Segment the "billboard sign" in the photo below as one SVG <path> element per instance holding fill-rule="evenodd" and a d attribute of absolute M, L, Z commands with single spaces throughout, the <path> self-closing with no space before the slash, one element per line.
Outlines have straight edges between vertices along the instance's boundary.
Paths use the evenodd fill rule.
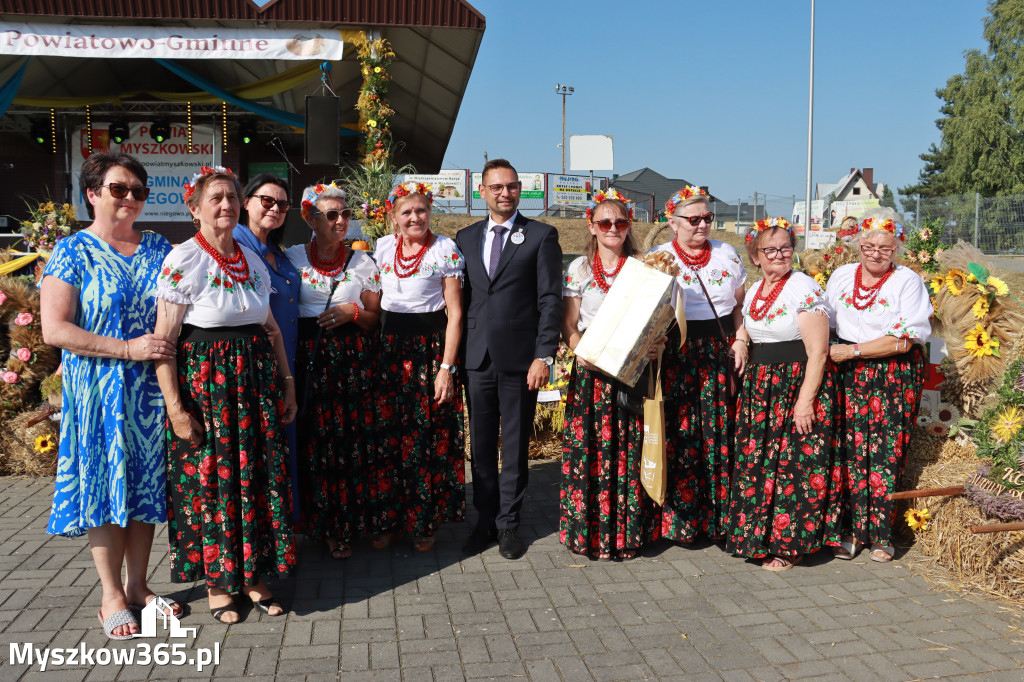
<path fill-rule="evenodd" d="M 591 198 L 592 189 L 590 176 L 548 174 L 547 179 L 549 189 L 549 205 L 555 205 L 581 207 L 587 206 Z"/>
<path fill-rule="evenodd" d="M 517 174 L 522 185 L 521 199 L 539 199 L 543 200 L 545 196 L 545 173 L 525 173 L 521 172 Z M 472 174 L 472 197 L 479 200 L 481 196 L 479 191 L 479 187 L 482 183 L 482 173 L 477 172 Z"/>
<path fill-rule="evenodd" d="M 409 174 L 402 176 L 402 182 L 414 182 L 429 185 L 433 194 L 435 204 L 456 205 L 465 205 L 467 201 L 466 192 L 468 170 L 442 170 L 437 174 Z"/>

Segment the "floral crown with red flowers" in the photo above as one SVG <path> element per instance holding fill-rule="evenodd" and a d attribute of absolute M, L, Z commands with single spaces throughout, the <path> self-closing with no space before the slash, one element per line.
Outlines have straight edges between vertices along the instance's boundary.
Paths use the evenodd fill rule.
<path fill-rule="evenodd" d="M 629 219 L 634 221 L 634 204 L 612 187 L 607 190 L 600 190 L 592 194 L 592 198 L 585 213 L 585 217 L 589 221 L 592 217 L 597 206 L 602 202 L 610 199 L 619 201 L 625 205 L 627 209 Z"/>
<path fill-rule="evenodd" d="M 394 206 L 395 202 L 399 199 L 416 193 L 424 195 L 429 203 L 432 204 L 433 200 L 432 186 L 421 183 L 412 182 L 410 181 L 398 185 L 391 190 L 385 202 L 385 208 L 386 212 L 390 213 Z"/>
<path fill-rule="evenodd" d="M 858 233 L 862 234 L 872 230 L 883 230 L 892 234 L 903 243 L 906 239 L 905 228 L 902 224 L 896 222 L 892 219 L 870 218 L 866 218 L 859 225 Z"/>
<path fill-rule="evenodd" d="M 672 197 L 665 205 L 666 215 L 672 215 L 676 207 L 685 201 L 695 196 L 701 196 L 705 197 L 709 196 L 708 192 L 702 188 L 687 185 L 675 193 Z"/>
<path fill-rule="evenodd" d="M 313 212 L 314 208 L 319 196 L 324 193 L 327 189 L 332 188 L 339 190 L 343 190 L 336 180 L 332 180 L 332 182 L 328 184 L 319 183 L 304 190 L 300 206 L 300 212 L 303 218 L 308 220 Z"/>
<path fill-rule="evenodd" d="M 755 239 L 760 232 L 773 228 L 781 228 L 793 235 L 792 225 L 784 218 L 780 217 L 778 218 L 767 218 L 759 220 L 748 232 L 745 238 L 745 242 L 749 243 Z"/>
<path fill-rule="evenodd" d="M 186 203 L 194 193 L 197 182 L 203 176 L 214 174 L 232 174 L 232 169 L 221 166 L 201 166 L 200 171 L 192 175 L 191 182 L 186 182 L 183 186 L 183 196 Z"/>

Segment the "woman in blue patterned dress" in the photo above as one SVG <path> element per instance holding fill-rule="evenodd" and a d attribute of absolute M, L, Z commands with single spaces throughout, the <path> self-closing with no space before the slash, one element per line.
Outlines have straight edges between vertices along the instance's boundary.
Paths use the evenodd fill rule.
<path fill-rule="evenodd" d="M 153 333 L 156 315 L 155 288 L 160 265 L 172 246 L 161 236 L 132 229 L 149 195 L 146 170 L 135 158 L 121 153 L 95 153 L 82 165 L 81 184 L 93 222 L 87 229 L 58 241 L 40 282 L 42 330 L 45 342 L 62 349 L 64 417 L 62 421 L 55 495 L 47 532 L 73 537 L 87 533 L 103 591 L 99 618 L 108 637 L 128 640 L 139 628 L 130 606 L 143 606 L 155 597 L 146 580 L 155 524 L 166 521 L 165 459 L 163 437 L 164 408 L 152 361 L 172 357 L 175 349 L 167 338 Z M 177 615 L 181 607 L 170 601 L 170 607 Z M 122 583 L 122 568 L 126 569 L 127 579 Z"/>

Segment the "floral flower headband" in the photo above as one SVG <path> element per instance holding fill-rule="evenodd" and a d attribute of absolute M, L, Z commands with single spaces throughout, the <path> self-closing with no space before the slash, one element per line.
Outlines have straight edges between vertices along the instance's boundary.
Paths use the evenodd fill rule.
<path fill-rule="evenodd" d="M 232 174 L 231 169 L 220 166 L 215 166 L 211 167 L 205 166 L 201 166 L 201 170 L 193 175 L 190 182 L 186 182 L 183 186 L 183 196 L 186 202 L 191 197 L 195 190 L 197 182 L 203 176 L 214 174 Z"/>
<path fill-rule="evenodd" d="M 685 201 L 695 196 L 708 196 L 708 192 L 701 188 L 688 185 L 675 193 L 672 197 L 665 205 L 666 215 L 672 215 L 676 207 Z"/>
<path fill-rule="evenodd" d="M 592 217 L 597 206 L 602 202 L 610 199 L 619 201 L 625 205 L 627 209 L 629 219 L 634 221 L 634 204 L 612 187 L 606 191 L 600 190 L 592 194 L 592 199 L 589 203 L 585 213 L 585 218 L 589 221 Z"/>
<path fill-rule="evenodd" d="M 755 239 L 759 233 L 772 228 L 780 228 L 785 230 L 791 234 L 793 233 L 791 224 L 784 218 L 781 217 L 777 218 L 768 218 L 759 220 L 748 232 L 745 238 L 745 242 L 749 243 Z"/>
<path fill-rule="evenodd" d="M 866 218 L 860 224 L 858 232 L 861 234 L 872 230 L 883 230 L 892 234 L 902 242 L 904 242 L 906 238 L 904 226 L 891 219 L 883 220 L 879 218 Z"/>
<path fill-rule="evenodd" d="M 319 183 L 312 187 L 306 188 L 303 192 L 300 209 L 301 214 L 304 219 L 308 220 L 313 211 L 316 202 L 319 196 L 329 188 L 341 190 L 344 189 L 333 180 L 328 184 Z"/>
<path fill-rule="evenodd" d="M 429 204 L 432 204 L 433 200 L 432 186 L 410 181 L 397 185 L 388 196 L 385 202 L 385 211 L 390 212 L 393 208 L 395 203 L 399 199 L 414 193 L 418 193 L 425 196 Z"/>

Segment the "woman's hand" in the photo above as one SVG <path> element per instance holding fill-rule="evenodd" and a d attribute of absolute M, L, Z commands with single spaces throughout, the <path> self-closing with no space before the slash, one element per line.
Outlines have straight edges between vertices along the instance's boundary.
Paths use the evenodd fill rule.
<path fill-rule="evenodd" d="M 285 391 L 283 405 L 283 412 L 281 418 L 281 424 L 286 425 L 291 423 L 296 419 L 297 413 L 296 391 L 294 380 L 284 380 Z"/>
<path fill-rule="evenodd" d="M 731 348 L 735 356 L 735 362 L 734 366 L 739 375 L 743 376 L 748 359 L 748 348 L 746 342 L 742 339 L 737 338 L 732 343 Z"/>
<path fill-rule="evenodd" d="M 656 360 L 663 352 L 667 343 L 668 337 L 666 336 L 662 336 L 653 343 L 648 350 L 646 356 L 650 360 Z"/>
<path fill-rule="evenodd" d="M 169 418 L 174 434 L 179 438 L 187 441 L 196 447 L 200 444 L 203 438 L 204 431 L 202 426 L 188 411 L 182 410 L 178 412 L 169 412 Z"/>
<path fill-rule="evenodd" d="M 127 341 L 127 359 L 134 361 L 165 360 L 176 357 L 176 349 L 174 343 L 166 336 L 159 334 L 146 334 Z"/>
<path fill-rule="evenodd" d="M 793 414 L 794 423 L 799 434 L 805 435 L 811 432 L 815 418 L 815 412 L 813 402 L 806 403 L 798 400 L 794 407 Z"/>
<path fill-rule="evenodd" d="M 439 404 L 443 404 L 454 400 L 455 394 L 455 390 L 454 381 L 451 373 L 445 369 L 439 369 L 435 381 L 435 389 L 434 400 Z"/>
<path fill-rule="evenodd" d="M 349 303 L 343 303 L 329 308 L 318 316 L 318 324 L 325 329 L 333 329 L 353 319 L 353 308 L 355 304 Z"/>
<path fill-rule="evenodd" d="M 596 366 L 577 355 L 575 358 L 576 363 L 581 367 L 589 371 L 601 371 Z"/>
<path fill-rule="evenodd" d="M 834 363 L 838 363 L 846 361 L 854 357 L 852 345 L 847 344 L 834 344 L 829 346 L 829 357 Z"/>

